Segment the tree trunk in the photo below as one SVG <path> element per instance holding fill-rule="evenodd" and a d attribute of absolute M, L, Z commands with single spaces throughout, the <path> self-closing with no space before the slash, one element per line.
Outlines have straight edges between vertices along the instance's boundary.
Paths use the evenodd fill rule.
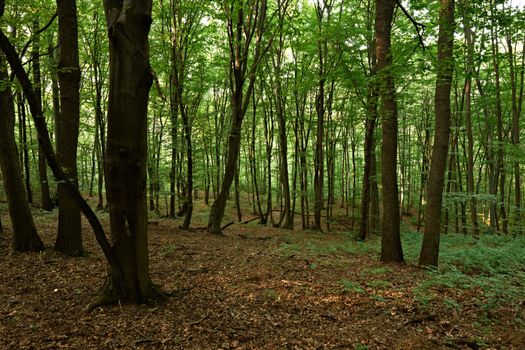
<path fill-rule="evenodd" d="M 477 205 L 474 181 L 474 148 L 471 105 L 472 85 L 472 77 L 474 73 L 474 49 L 473 34 L 470 25 L 470 18 L 468 18 L 468 0 L 465 5 L 463 16 L 465 36 L 467 43 L 467 60 L 465 84 L 464 88 L 465 94 L 465 113 L 465 124 L 467 139 L 467 192 L 472 197 L 470 200 L 471 221 L 473 228 L 473 233 L 474 237 L 479 237 L 479 231 L 477 215 Z"/>
<path fill-rule="evenodd" d="M 241 1 L 236 0 L 231 3 L 231 7 L 226 5 L 228 28 L 228 36 L 230 52 L 230 84 L 232 117 L 224 175 L 219 194 L 212 205 L 208 222 L 208 233 L 221 234 L 221 225 L 225 210 L 227 198 L 236 172 L 240 150 L 241 134 L 241 125 L 249 104 L 255 81 L 256 74 L 262 53 L 261 40 L 265 29 L 266 11 L 266 0 L 257 1 L 254 6 L 249 6 Z M 251 62 L 249 63 L 250 45 L 255 36 L 255 48 Z M 245 83 L 248 78 L 248 84 Z"/>
<path fill-rule="evenodd" d="M 291 206 L 290 190 L 287 151 L 287 145 L 288 141 L 287 137 L 285 111 L 285 104 L 286 98 L 283 96 L 281 80 L 283 79 L 281 71 L 284 52 L 284 40 L 285 36 L 284 29 L 285 14 L 290 1 L 286 0 L 278 0 L 278 24 L 279 32 L 276 46 L 272 61 L 275 75 L 274 88 L 275 104 L 278 124 L 279 126 L 279 153 L 280 161 L 279 172 L 282 191 L 282 196 L 284 200 L 284 207 L 281 216 L 284 220 L 281 226 L 286 229 L 293 229 L 293 224 Z"/>
<path fill-rule="evenodd" d="M 33 198 L 30 177 L 29 150 L 27 135 L 27 120 L 25 108 L 25 102 L 22 93 L 18 92 L 17 94 L 18 120 L 19 118 L 19 140 L 22 144 L 22 150 L 20 153 L 20 158 L 22 161 L 21 165 L 23 166 L 24 174 L 24 181 L 27 201 L 30 203 L 33 203 Z"/>
<path fill-rule="evenodd" d="M 511 134 L 511 142 L 516 152 L 518 152 L 520 143 L 520 117 L 523 88 L 521 88 L 521 94 L 518 94 L 517 89 L 517 84 L 515 70 L 515 59 L 513 49 L 513 45 L 511 33 L 507 31 L 506 36 L 507 45 L 511 90 L 512 111 Z M 515 213 L 512 215 L 514 223 L 513 231 L 514 235 L 521 234 L 522 228 L 521 197 L 521 186 L 520 161 L 517 155 L 513 163 L 514 183 L 514 199 Z M 523 67 L 521 67 L 522 80 L 521 83 L 523 87 Z"/>
<path fill-rule="evenodd" d="M 66 175 L 57 161 L 57 157 L 52 145 L 48 129 L 31 82 L 14 47 L 0 28 L 0 49 L 4 52 L 13 72 L 16 76 L 27 98 L 33 119 L 38 135 L 39 142 L 43 149 L 49 166 L 57 180 L 63 183 L 68 193 L 75 201 L 85 216 L 94 231 L 95 237 L 101 248 L 110 266 L 113 279 L 119 287 L 124 285 L 124 276 L 123 269 L 117 256 L 115 249 L 110 244 L 106 237 L 104 230 L 100 222 L 91 208 L 82 197 L 78 190 Z M 97 305 L 117 302 L 117 298 L 104 298 L 90 306 L 95 308 Z M 0 9 L 3 9 L 4 0 L 0 0 Z M 3 12 L 0 11 L 0 18 Z"/>
<path fill-rule="evenodd" d="M 6 85 L 0 93 L 0 163 L 5 190 L 7 197 L 10 216 L 14 234 L 14 240 L 13 245 L 15 250 L 22 251 L 43 251 L 44 245 L 37 233 L 27 198 L 22 176 L 14 134 L 15 115 L 13 102 L 10 85 Z M 8 81 L 8 76 L 3 55 L 0 56 L 0 80 L 4 81 Z"/>
<path fill-rule="evenodd" d="M 51 211 L 53 207 L 50 194 L 45 156 L 41 147 L 39 145 L 38 152 L 38 167 L 41 198 L 41 208 L 47 211 Z M 41 81 L 40 48 L 40 34 L 36 34 L 34 36 L 32 57 L 33 65 L 33 78 L 35 86 L 35 91 L 38 100 L 41 106 Z M 33 31 L 37 33 L 39 29 L 39 23 L 36 19 L 33 24 Z"/>
<path fill-rule="evenodd" d="M 324 206 L 324 195 L 323 191 L 324 177 L 324 156 L 323 143 L 324 133 L 325 103 L 326 63 L 325 63 L 327 51 L 326 48 L 326 39 L 323 38 L 323 19 L 326 8 L 324 3 L 322 7 L 319 2 L 316 8 L 318 32 L 317 44 L 318 54 L 318 85 L 316 95 L 315 105 L 317 117 L 317 123 L 315 149 L 314 162 L 314 224 L 312 229 L 321 231 L 321 213 Z"/>
<path fill-rule="evenodd" d="M 496 160 L 496 171 L 495 178 L 499 202 L 499 214 L 497 219 L 501 218 L 501 230 L 505 235 L 508 231 L 508 221 L 505 206 L 505 177 L 504 154 L 503 125 L 503 121 L 501 101 L 500 73 L 499 64 L 498 27 L 494 28 L 497 23 L 493 23 L 491 27 L 491 39 L 492 65 L 494 72 L 495 94 L 497 133 L 497 138 L 498 142 Z M 490 0 L 491 18 L 495 18 L 494 13 L 493 1 Z M 498 231 L 500 225 L 498 220 Z"/>
<path fill-rule="evenodd" d="M 147 227 L 146 187 L 147 129 L 147 109 L 149 92 L 152 84 L 152 77 L 149 62 L 148 35 L 151 22 L 151 0 L 138 0 L 130 3 L 113 0 L 105 0 L 104 3 L 110 43 L 110 68 L 108 118 L 108 128 L 106 174 L 107 197 L 109 206 L 111 233 L 115 253 L 122 270 L 122 280 L 115 278 L 114 273 L 110 273 L 104 296 L 111 301 L 118 300 L 125 302 L 142 303 L 157 295 L 149 274 Z"/>
<path fill-rule="evenodd" d="M 376 21 L 375 25 L 377 69 L 380 87 L 382 127 L 382 155 L 381 159 L 382 169 L 383 209 L 381 255 L 381 262 L 404 262 L 400 236 L 400 221 L 397 176 L 397 145 L 398 131 L 397 112 L 396 93 L 392 68 L 391 37 L 393 14 L 396 2 L 395 0 L 382 1 L 376 0 Z"/>
<path fill-rule="evenodd" d="M 417 223 L 417 230 L 419 231 L 421 227 L 424 214 L 424 210 L 423 201 L 425 194 L 425 188 L 427 184 L 428 174 L 429 170 L 430 156 L 430 131 L 431 127 L 430 122 L 430 113 L 428 109 L 429 99 L 428 101 L 426 95 L 422 106 L 424 113 L 424 119 L 421 132 L 425 134 L 424 135 L 421 152 L 423 156 L 421 162 L 421 172 L 419 194 L 418 206 Z"/>
<path fill-rule="evenodd" d="M 450 119 L 451 115 L 450 104 L 450 95 L 454 64 L 453 51 L 454 16 L 454 0 L 440 0 L 441 5 L 438 44 L 438 56 L 435 98 L 435 132 L 427 190 L 427 209 L 425 213 L 425 229 L 419 263 L 421 265 L 438 266 L 439 243 L 441 224 L 442 200 L 450 134 Z"/>
<path fill-rule="evenodd" d="M 364 166 L 361 205 L 361 221 L 358 236 L 358 240 L 364 241 L 370 233 L 369 229 L 370 225 L 369 222 L 371 178 L 371 171 L 374 142 L 373 141 L 377 116 L 377 105 L 378 101 L 377 90 L 371 81 L 369 91 L 367 111 L 367 117 L 365 125 L 364 156 Z"/>
<path fill-rule="evenodd" d="M 78 187 L 77 168 L 77 153 L 79 129 L 80 97 L 79 93 L 80 85 L 80 72 L 78 52 L 78 34 L 76 2 L 71 0 L 57 0 L 57 8 L 59 24 L 59 37 L 60 53 L 58 65 L 58 77 L 60 93 L 60 114 L 57 119 L 56 130 L 57 158 L 70 181 Z M 63 183 L 58 183 L 58 203 L 59 209 L 58 232 L 55 244 L 55 250 L 73 256 L 79 256 L 83 254 L 82 235 L 80 211 L 73 199 L 68 195 Z"/>

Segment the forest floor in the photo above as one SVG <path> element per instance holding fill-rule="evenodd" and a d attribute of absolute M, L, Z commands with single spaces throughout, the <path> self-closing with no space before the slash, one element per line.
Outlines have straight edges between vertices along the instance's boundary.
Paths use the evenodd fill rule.
<path fill-rule="evenodd" d="M 20 253 L 12 251 L 10 227 L 6 227 L 0 243 L 0 349 L 374 349 L 525 349 L 524 269 L 518 276 L 510 274 L 509 287 L 497 286 L 499 279 L 492 277 L 484 283 L 472 283 L 479 276 L 462 274 L 450 275 L 420 269 L 415 264 L 416 249 L 406 254 L 408 263 L 404 265 L 385 265 L 378 262 L 378 238 L 362 244 L 357 242 L 346 232 L 320 233 L 292 231 L 259 226 L 254 222 L 244 225 L 236 224 L 226 228 L 224 237 L 211 235 L 200 229 L 181 231 L 177 220 L 155 220 L 149 225 L 151 279 L 172 296 L 165 303 L 150 305 L 120 305 L 98 308 L 90 312 L 83 310 L 94 298 L 105 277 L 106 264 L 88 226 L 84 223 L 86 256 L 79 258 L 64 257 L 52 250 L 56 229 L 56 213 L 35 211 L 35 220 L 47 248 L 42 253 Z M 4 226 L 10 226 L 4 205 L 0 209 Z M 103 221 L 107 224 L 107 214 L 101 214 Z"/>

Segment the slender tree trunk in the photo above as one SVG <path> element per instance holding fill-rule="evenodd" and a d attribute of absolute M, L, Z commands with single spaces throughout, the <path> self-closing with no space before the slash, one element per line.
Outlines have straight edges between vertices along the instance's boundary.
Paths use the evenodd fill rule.
<path fill-rule="evenodd" d="M 181 227 L 183 229 L 189 229 L 192 217 L 193 209 L 193 152 L 191 134 L 191 123 L 187 114 L 187 111 L 182 111 L 181 116 L 182 116 L 185 134 L 186 150 L 187 162 L 186 185 L 186 193 L 185 204 L 186 208 L 185 215 L 183 223 Z"/>
<path fill-rule="evenodd" d="M 523 93 L 523 67 L 521 67 L 521 73 L 522 77 L 521 82 L 521 93 L 518 93 L 517 88 L 517 84 L 515 70 L 515 59 L 513 49 L 513 44 L 511 34 L 508 30 L 506 34 L 507 48 L 507 53 L 509 65 L 510 80 L 511 88 L 512 113 L 511 132 L 511 142 L 517 152 L 519 148 L 520 142 L 520 119 L 521 105 Z M 514 200 L 515 212 L 513 216 L 514 225 L 513 230 L 513 234 L 521 234 L 522 230 L 522 224 L 521 220 L 523 216 L 521 212 L 521 186 L 520 163 L 519 159 L 517 156 L 513 163 L 514 183 Z"/>
<path fill-rule="evenodd" d="M 427 186 L 427 182 L 429 169 L 431 147 L 430 142 L 430 113 L 427 107 L 430 102 L 425 98 L 423 109 L 424 113 L 424 118 L 421 132 L 425 134 L 424 135 L 421 152 L 423 155 L 421 162 L 421 171 L 420 184 L 418 205 L 417 224 L 417 230 L 419 231 L 422 226 L 422 223 L 424 212 L 423 200 L 425 195 L 425 187 Z"/>
<path fill-rule="evenodd" d="M 364 153 L 364 163 L 363 182 L 361 202 L 361 220 L 358 238 L 360 240 L 365 240 L 370 233 L 369 229 L 370 225 L 369 218 L 370 207 L 371 173 L 373 151 L 371 150 L 374 146 L 373 141 L 377 116 L 377 109 L 378 97 L 377 89 L 372 84 L 370 82 L 367 111 L 367 116 L 365 128 Z"/>
<path fill-rule="evenodd" d="M 465 124 L 467 139 L 467 192 L 472 197 L 470 200 L 471 221 L 473 228 L 473 233 L 474 237 L 479 237 L 479 231 L 477 213 L 477 205 L 474 181 L 474 146 L 472 120 L 471 102 L 472 88 L 472 79 L 474 72 L 474 49 L 473 34 L 470 25 L 470 19 L 468 18 L 467 9 L 464 8 L 463 20 L 464 26 L 465 36 L 467 43 L 467 67 L 464 90 L 465 92 L 465 107 L 464 111 L 465 115 Z M 465 6 L 469 6 L 467 0 Z"/>
<path fill-rule="evenodd" d="M 284 43 L 285 37 L 284 28 L 286 12 L 287 8 L 290 3 L 290 0 L 277 0 L 278 14 L 278 22 L 279 32 L 276 46 L 272 61 L 275 75 L 274 88 L 275 104 L 278 124 L 279 126 L 279 155 L 280 159 L 279 172 L 282 191 L 282 197 L 284 200 L 284 207 L 281 214 L 281 219 L 284 219 L 282 227 L 286 229 L 293 229 L 290 192 L 287 143 L 288 143 L 286 126 L 285 111 L 285 97 L 283 96 L 281 80 L 283 79 L 282 74 L 282 63 L 284 52 Z"/>
<path fill-rule="evenodd" d="M 76 0 L 57 0 L 59 27 L 59 33 L 60 55 L 58 65 L 58 75 L 60 94 L 60 115 L 57 119 L 56 131 L 57 153 L 58 160 L 71 182 L 78 187 L 77 166 L 77 153 L 79 129 L 80 97 L 80 72 L 78 52 L 78 34 Z M 58 232 L 54 250 L 73 256 L 80 256 L 83 252 L 80 210 L 65 189 L 63 183 L 58 183 L 58 201 L 59 209 Z"/>
<path fill-rule="evenodd" d="M 314 224 L 312 228 L 318 231 L 322 231 L 321 222 L 321 213 L 324 206 L 324 195 L 323 191 L 324 179 L 324 160 L 323 143 L 324 133 L 325 105 L 326 61 L 325 55 L 327 54 L 326 45 L 326 39 L 323 38 L 323 20 L 326 8 L 325 3 L 322 7 L 318 2 L 316 9 L 318 30 L 317 48 L 318 46 L 318 84 L 315 103 L 317 118 L 316 140 L 315 144 L 314 167 Z"/>
<path fill-rule="evenodd" d="M 383 215 L 382 226 L 381 261 L 386 262 L 404 262 L 400 236 L 400 221 L 397 176 L 397 143 L 398 133 L 397 112 L 396 93 L 392 68 L 391 37 L 393 14 L 396 2 L 395 0 L 382 1 L 376 0 L 376 21 L 375 25 L 377 68 L 380 86 L 379 90 L 382 103 L 381 109 L 382 125 L 382 154 L 381 158 L 382 168 Z"/>
<path fill-rule="evenodd" d="M 27 134 L 27 120 L 25 106 L 25 102 L 22 93 L 18 92 L 17 94 L 17 101 L 19 124 L 20 135 L 19 140 L 22 144 L 20 155 L 24 172 L 24 176 L 25 190 L 27 195 L 26 198 L 29 203 L 33 203 L 33 199 L 30 176 L 29 149 Z"/>
<path fill-rule="evenodd" d="M 425 230 L 419 262 L 420 265 L 438 266 L 440 232 L 441 226 L 442 200 L 450 134 L 450 119 L 451 115 L 450 104 L 450 97 L 454 63 L 453 52 L 454 20 L 454 0 L 440 0 L 441 7 L 439 21 L 438 50 L 438 61 L 436 79 L 435 104 L 435 132 L 427 191 L 428 202 L 425 217 Z"/>
<path fill-rule="evenodd" d="M 40 187 L 41 197 L 41 206 L 43 210 L 50 211 L 54 208 L 51 200 L 45 155 L 43 153 L 41 146 L 38 147 L 38 167 Z M 33 65 L 33 78 L 35 86 L 35 93 L 41 106 L 41 81 L 40 48 L 40 35 L 36 33 L 33 43 L 32 61 Z M 37 33 L 39 29 L 39 21 L 35 20 L 33 24 L 33 31 Z"/>
<path fill-rule="evenodd" d="M 377 234 L 380 229 L 381 225 L 380 217 L 380 204 L 379 197 L 377 168 L 376 147 L 376 136 L 374 135 L 372 140 L 371 155 L 370 180 L 370 211 L 369 228 L 369 232 Z"/>
<path fill-rule="evenodd" d="M 230 51 L 230 82 L 232 117 L 224 175 L 220 191 L 211 208 L 208 224 L 208 232 L 221 235 L 221 225 L 230 189 L 237 167 L 240 150 L 242 122 L 249 104 L 255 81 L 256 74 L 262 52 L 261 41 L 265 28 L 266 14 L 266 0 L 257 1 L 254 6 L 246 6 L 242 1 L 234 0 L 227 10 L 228 31 Z M 251 42 L 255 36 L 255 47 L 250 65 L 249 57 Z"/>

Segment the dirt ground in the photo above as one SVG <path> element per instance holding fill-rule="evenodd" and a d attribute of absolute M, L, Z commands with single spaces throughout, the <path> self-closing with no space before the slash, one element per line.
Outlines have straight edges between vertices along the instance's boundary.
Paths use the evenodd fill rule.
<path fill-rule="evenodd" d="M 425 272 L 411 265 L 391 265 L 386 267 L 378 262 L 376 253 L 350 253 L 337 250 L 315 254 L 292 248 L 317 242 L 334 245 L 350 240 L 348 235 L 341 233 L 305 233 L 258 226 L 255 222 L 247 225 L 234 224 L 225 230 L 225 237 L 211 235 L 202 230 L 183 231 L 178 228 L 179 221 L 156 220 L 150 224 L 150 265 L 152 280 L 171 296 L 166 303 L 151 305 L 118 305 L 87 312 L 83 310 L 94 298 L 105 277 L 106 264 L 88 226 L 84 223 L 86 256 L 81 258 L 68 258 L 52 251 L 56 229 L 56 214 L 38 213 L 36 218 L 40 233 L 47 247 L 43 253 L 16 253 L 11 248 L 11 231 L 7 227 L 0 242 L 0 349 L 361 349 L 525 349 L 525 330 L 512 322 L 516 308 L 499 308 L 488 315 L 471 301 L 480 296 L 472 295 L 454 295 L 462 301 L 461 309 L 445 307 L 437 301 L 424 305 L 417 301 L 414 290 L 426 278 Z M 5 226 L 9 226 L 4 209 L 2 219 Z M 461 293 L 443 290 L 443 298 L 449 293 Z"/>

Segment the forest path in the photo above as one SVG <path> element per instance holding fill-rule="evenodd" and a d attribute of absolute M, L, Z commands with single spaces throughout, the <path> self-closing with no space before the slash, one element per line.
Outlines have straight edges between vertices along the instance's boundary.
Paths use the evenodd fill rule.
<path fill-rule="evenodd" d="M 255 222 L 248 225 L 233 225 L 226 229 L 224 237 L 207 234 L 204 230 L 180 231 L 177 221 L 166 220 L 150 225 L 150 264 L 153 281 L 172 296 L 165 304 L 143 306 L 121 305 L 97 309 L 89 313 L 82 310 L 91 301 L 104 279 L 106 264 L 86 224 L 85 231 L 87 256 L 82 258 L 66 258 L 49 248 L 40 254 L 13 253 L 9 246 L 8 231 L 0 241 L 0 299 L 0 349 L 320 349 L 441 349 L 502 348 L 519 349 L 525 335 L 504 325 L 505 311 L 491 316 L 496 321 L 480 322 L 479 309 L 469 302 L 475 295 L 450 295 L 451 290 L 445 290 L 433 300 L 425 301 L 418 297 L 418 288 L 427 274 L 414 266 L 383 265 L 378 262 L 374 243 L 354 243 L 347 234 L 339 233 L 303 233 L 259 226 Z M 54 214 L 38 214 L 36 220 L 46 247 L 52 247 L 55 233 Z M 439 301 L 447 298 L 466 301 L 460 308 L 446 307 Z"/>

